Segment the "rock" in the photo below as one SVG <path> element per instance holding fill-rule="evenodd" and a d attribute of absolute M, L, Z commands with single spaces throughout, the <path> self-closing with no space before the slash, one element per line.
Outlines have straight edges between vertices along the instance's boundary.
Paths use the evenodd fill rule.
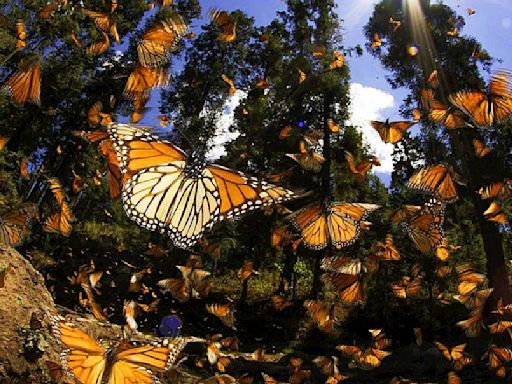
<path fill-rule="evenodd" d="M 55 342 L 49 331 L 49 324 L 48 313 L 56 313 L 55 305 L 50 292 L 46 289 L 43 277 L 28 261 L 13 248 L 0 246 L 0 275 L 4 275 L 4 285 L 0 284 L 0 383 L 44 383 L 49 382 L 48 377 L 43 371 L 46 360 L 58 361 L 60 348 Z"/>

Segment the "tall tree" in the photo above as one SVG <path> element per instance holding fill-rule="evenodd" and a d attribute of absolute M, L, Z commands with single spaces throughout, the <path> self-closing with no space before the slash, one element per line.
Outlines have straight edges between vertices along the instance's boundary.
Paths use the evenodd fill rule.
<path fill-rule="evenodd" d="M 462 34 L 464 19 L 444 4 L 432 4 L 428 1 L 398 1 L 384 0 L 377 4 L 373 14 L 366 26 L 366 32 L 370 43 L 374 38 L 374 33 L 378 34 L 383 42 L 381 47 L 371 49 L 368 43 L 369 50 L 391 73 L 389 81 L 393 87 L 407 87 L 410 91 L 403 108 L 404 115 L 410 116 L 412 109 L 421 104 L 421 90 L 428 86 L 427 79 L 433 70 L 437 70 L 439 78 L 439 98 L 445 105 L 449 105 L 448 94 L 465 89 L 483 89 L 485 85 L 479 71 L 480 64 L 487 70 L 493 62 L 476 39 Z M 447 162 L 461 172 L 466 182 L 465 186 L 459 188 L 460 201 L 456 203 L 457 211 L 455 220 L 460 223 L 478 221 L 478 234 L 483 246 L 481 249 L 475 238 L 467 239 L 471 254 L 477 260 L 480 254 L 485 256 L 490 286 L 494 288 L 495 298 L 501 297 L 509 303 L 512 299 L 512 293 L 509 282 L 504 249 L 504 239 L 509 238 L 511 234 L 495 223 L 486 220 L 483 213 L 488 207 L 477 192 L 481 187 L 510 175 L 510 123 L 494 124 L 488 129 L 471 128 L 455 129 L 444 129 L 424 116 L 422 120 L 421 147 L 427 163 Z M 484 159 L 476 156 L 472 143 L 475 138 L 486 140 L 493 148 L 492 154 Z M 410 176 L 412 169 L 399 171 L 403 182 Z M 390 18 L 401 21 L 401 26 L 396 31 L 390 23 Z M 469 204 L 473 210 L 458 209 Z M 453 234 L 460 239 L 465 234 Z M 398 186 L 399 182 L 395 177 L 394 181 Z"/>

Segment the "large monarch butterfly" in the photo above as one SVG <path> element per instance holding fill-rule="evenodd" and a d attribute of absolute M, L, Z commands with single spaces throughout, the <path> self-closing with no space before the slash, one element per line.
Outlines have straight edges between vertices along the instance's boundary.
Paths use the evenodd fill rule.
<path fill-rule="evenodd" d="M 150 91 L 155 88 L 166 86 L 169 82 L 169 76 L 167 70 L 163 68 L 150 68 L 141 66 L 137 66 L 131 73 L 124 88 L 123 95 L 130 100 L 142 99 L 149 96 Z"/>
<path fill-rule="evenodd" d="M 363 203 L 351 203 L 334 202 L 330 203 L 315 203 L 299 210 L 293 213 L 289 218 L 292 224 L 300 233 L 306 247 L 311 249 L 318 250 L 322 249 L 331 244 L 338 248 L 345 247 L 356 241 L 360 234 L 362 223 L 369 213 L 379 208 L 379 205 Z"/>
<path fill-rule="evenodd" d="M 188 28 L 183 19 L 179 14 L 173 14 L 172 16 L 164 20 L 158 22 L 143 33 L 141 39 L 137 45 L 137 50 L 139 62 L 143 67 L 157 67 L 161 66 L 167 62 L 171 53 L 176 49 L 177 45 L 181 38 L 186 32 Z"/>
<path fill-rule="evenodd" d="M 217 222 L 239 216 L 257 208 L 286 201 L 295 196 L 293 192 L 217 165 L 206 165 L 205 161 L 194 153 L 189 160 L 183 151 L 169 142 L 150 134 L 137 126 L 112 123 L 108 129 L 116 150 L 123 174 L 130 174 L 122 193 L 123 205 L 129 217 L 140 225 L 150 230 L 159 230 L 168 234 L 176 246 L 184 248 L 191 247 Z"/>
<path fill-rule="evenodd" d="M 222 29 L 222 32 L 217 36 L 218 40 L 223 41 L 229 43 L 234 41 L 236 37 L 236 27 L 237 23 L 226 11 L 222 11 L 217 9 L 211 9 L 208 14 L 209 16 L 216 25 Z"/>
<path fill-rule="evenodd" d="M 444 232 L 442 228 L 444 221 L 444 211 L 445 207 L 442 203 L 435 201 L 430 201 L 422 206 L 422 208 L 408 220 L 402 223 L 401 224 L 419 251 L 425 254 L 433 253 L 444 237 Z"/>
<path fill-rule="evenodd" d="M 68 323 L 61 316 L 51 316 L 52 333 L 66 348 L 61 355 L 61 364 L 70 377 L 80 384 L 96 384 L 104 382 L 111 384 L 140 383 L 155 384 L 160 383 L 153 372 L 163 372 L 176 363 L 180 353 L 189 341 L 198 341 L 194 338 L 179 337 L 171 340 L 164 340 L 163 344 L 154 344 L 133 345 L 123 340 L 116 345 L 106 348 L 79 328 L 74 327 Z"/>
<path fill-rule="evenodd" d="M 6 91 L 11 97 L 16 104 L 23 104 L 29 102 L 40 106 L 40 64 L 30 64 L 25 62 L 21 62 L 18 68 L 18 70 L 9 77 L 2 87 L 2 91 Z"/>
<path fill-rule="evenodd" d="M 29 223 L 36 213 L 36 205 L 30 205 L 20 209 L 11 211 L 4 216 L 0 218 L 0 244 L 14 247 L 19 245 L 23 242 Z"/>
<path fill-rule="evenodd" d="M 418 122 L 416 121 L 403 121 L 389 122 L 389 118 L 385 122 L 375 121 L 370 122 L 371 126 L 376 130 L 383 141 L 387 143 L 396 143 L 402 140 L 404 135 L 408 129 L 412 126 Z"/>
<path fill-rule="evenodd" d="M 422 168 L 414 173 L 410 178 L 407 184 L 409 188 L 433 195 L 437 199 L 444 203 L 453 203 L 458 199 L 458 195 L 455 183 L 463 184 L 461 176 L 456 173 L 451 166 L 443 164 L 438 164 Z"/>
<path fill-rule="evenodd" d="M 511 76 L 509 72 L 500 71 L 492 75 L 487 91 L 475 90 L 460 91 L 449 95 L 450 102 L 470 117 L 475 124 L 481 127 L 489 126 L 495 123 L 499 123 L 505 121 L 512 113 L 511 82 L 510 80 Z"/>
<path fill-rule="evenodd" d="M 112 15 L 107 14 L 102 12 L 92 11 L 85 9 L 83 9 L 84 14 L 92 18 L 99 29 L 106 34 L 109 33 L 115 39 L 116 43 L 120 43 L 120 39 L 117 30 L 117 25 Z"/>

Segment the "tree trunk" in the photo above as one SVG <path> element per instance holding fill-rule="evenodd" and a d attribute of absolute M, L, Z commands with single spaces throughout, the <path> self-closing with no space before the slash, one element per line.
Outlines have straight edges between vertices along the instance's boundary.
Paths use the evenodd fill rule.
<path fill-rule="evenodd" d="M 311 291 L 310 296 L 313 299 L 317 299 L 321 290 L 322 286 L 321 273 L 321 258 L 317 257 L 314 262 L 315 262 L 313 272 L 313 279 Z"/>
<path fill-rule="evenodd" d="M 292 284 L 294 280 L 294 267 L 296 263 L 297 259 L 296 253 L 292 250 L 290 246 L 283 247 L 283 252 L 285 257 L 283 269 L 282 273 L 281 273 L 279 286 L 277 292 L 279 294 L 287 296 L 290 294 L 290 289 L 292 288 Z"/>

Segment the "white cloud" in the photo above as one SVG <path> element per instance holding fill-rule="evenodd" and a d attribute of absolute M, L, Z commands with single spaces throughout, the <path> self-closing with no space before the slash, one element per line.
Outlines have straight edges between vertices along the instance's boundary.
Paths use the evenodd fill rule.
<path fill-rule="evenodd" d="M 206 155 L 206 158 L 210 161 L 216 160 L 226 154 L 225 148 L 225 144 L 235 139 L 239 136 L 239 132 L 235 131 L 235 132 L 230 131 L 230 128 L 234 121 L 234 111 L 243 99 L 247 98 L 247 93 L 238 89 L 234 96 L 228 98 L 224 105 L 222 114 L 216 123 L 215 130 L 215 136 L 211 148 Z"/>
<path fill-rule="evenodd" d="M 384 120 L 385 118 L 382 113 L 383 110 L 394 107 L 394 97 L 390 94 L 376 88 L 368 87 L 358 83 L 352 83 L 350 87 L 350 95 L 351 99 L 350 112 L 350 117 L 347 123 L 360 129 L 363 135 L 364 142 L 368 144 L 374 154 L 378 157 L 381 162 L 381 166 L 373 168 L 375 171 L 390 174 L 393 170 L 392 151 L 393 153 L 393 144 L 383 142 L 375 129 L 371 127 L 370 120 Z"/>

